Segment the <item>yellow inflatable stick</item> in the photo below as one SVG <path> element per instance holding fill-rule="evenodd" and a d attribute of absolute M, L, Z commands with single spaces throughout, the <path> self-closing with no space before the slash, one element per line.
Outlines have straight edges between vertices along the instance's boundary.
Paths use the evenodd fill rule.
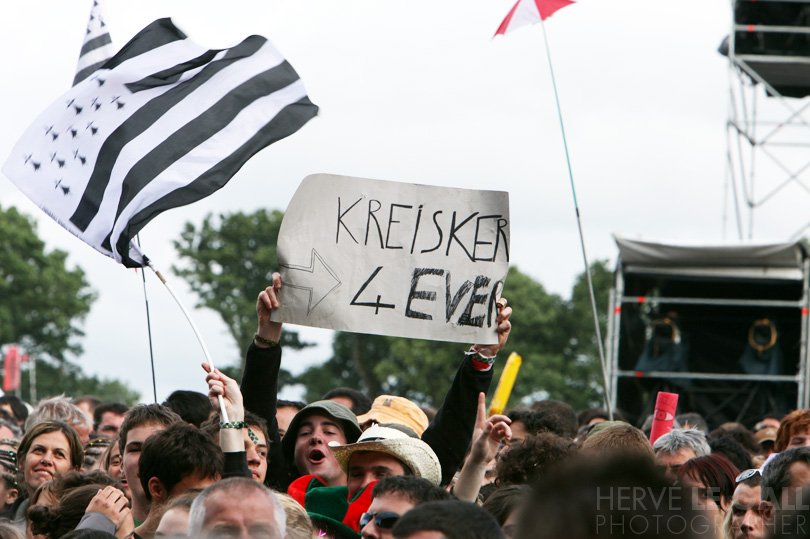
<path fill-rule="evenodd" d="M 488 416 L 503 413 L 514 385 L 515 380 L 522 362 L 521 356 L 512 351 L 507 361 L 490 404 Z"/>

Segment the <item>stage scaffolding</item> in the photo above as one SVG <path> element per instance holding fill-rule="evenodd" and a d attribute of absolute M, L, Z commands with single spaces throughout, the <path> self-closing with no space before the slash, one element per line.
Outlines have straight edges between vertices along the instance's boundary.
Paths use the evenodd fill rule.
<path fill-rule="evenodd" d="M 700 246 L 638 240 L 616 236 L 619 258 L 610 300 L 606 351 L 612 403 L 639 425 L 651 413 L 658 390 L 679 393 L 679 413 L 700 412 L 713 427 L 727 421 L 753 422 L 764 413 L 809 407 L 810 399 L 810 380 L 808 376 L 808 324 L 810 260 L 802 242 L 759 244 L 746 243 Z M 649 329 L 653 320 L 678 317 L 683 340 L 690 344 L 682 357 L 687 358 L 682 371 L 638 370 L 639 359 L 650 342 Z M 781 373 L 746 373 L 740 361 L 746 350 L 752 323 L 764 319 L 772 321 L 779 330 L 778 346 L 785 359 Z"/>
<path fill-rule="evenodd" d="M 810 0 L 773 0 L 769 1 L 733 0 L 732 31 L 719 50 L 729 58 L 729 114 L 727 124 L 727 158 L 726 205 L 724 211 L 724 230 L 728 230 L 730 210 L 735 224 L 731 237 L 753 239 L 755 234 L 757 211 L 768 205 L 778 209 L 780 197 L 806 197 L 810 206 L 810 96 Z M 792 240 L 801 237 L 810 226 L 810 218 L 803 215 L 783 216 L 793 229 L 785 232 Z"/>

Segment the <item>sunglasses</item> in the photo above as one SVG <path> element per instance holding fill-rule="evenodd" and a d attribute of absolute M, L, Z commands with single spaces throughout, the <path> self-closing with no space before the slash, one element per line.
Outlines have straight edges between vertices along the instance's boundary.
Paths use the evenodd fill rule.
<path fill-rule="evenodd" d="M 748 479 L 758 474 L 762 475 L 760 469 L 754 469 L 749 469 L 742 472 L 736 477 L 735 484 L 739 483 Z"/>
<path fill-rule="evenodd" d="M 361 529 L 373 520 L 375 525 L 379 528 L 384 529 L 391 529 L 401 517 L 399 514 L 387 511 L 382 511 L 377 513 L 363 513 L 360 519 L 359 524 Z"/>

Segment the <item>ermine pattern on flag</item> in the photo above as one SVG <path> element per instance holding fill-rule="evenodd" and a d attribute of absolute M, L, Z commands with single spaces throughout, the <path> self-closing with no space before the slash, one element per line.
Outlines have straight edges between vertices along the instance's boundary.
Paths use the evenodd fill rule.
<path fill-rule="evenodd" d="M 112 57 L 115 53 L 105 20 L 103 10 L 99 0 L 94 0 L 78 61 L 73 86 L 85 79 L 98 69 L 108 60 Z"/>
<path fill-rule="evenodd" d="M 52 218 L 98 250 L 131 268 L 144 265 L 143 256 L 130 241 L 150 220 L 164 210 L 194 202 L 221 188 L 253 154 L 270 144 L 292 134 L 318 113 L 296 72 L 263 36 L 250 36 L 234 48 L 209 51 L 194 44 L 166 18 L 147 26 L 99 70 L 48 108 L 21 137 L 2 171 Z"/>

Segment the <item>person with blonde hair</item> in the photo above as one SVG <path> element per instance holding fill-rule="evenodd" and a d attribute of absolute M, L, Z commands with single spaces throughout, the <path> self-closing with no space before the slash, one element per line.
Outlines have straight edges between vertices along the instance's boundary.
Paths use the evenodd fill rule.
<path fill-rule="evenodd" d="M 314 528 L 307 512 L 296 500 L 287 494 L 274 492 L 284 510 L 286 517 L 286 532 L 285 539 L 311 539 L 313 536 Z"/>
<path fill-rule="evenodd" d="M 641 458 L 648 458 L 652 461 L 656 457 L 652 446 L 641 430 L 626 423 L 617 423 L 601 430 L 589 436 L 583 443 L 580 449 L 581 453 L 597 456 L 603 456 L 619 453 L 635 455 Z"/>

